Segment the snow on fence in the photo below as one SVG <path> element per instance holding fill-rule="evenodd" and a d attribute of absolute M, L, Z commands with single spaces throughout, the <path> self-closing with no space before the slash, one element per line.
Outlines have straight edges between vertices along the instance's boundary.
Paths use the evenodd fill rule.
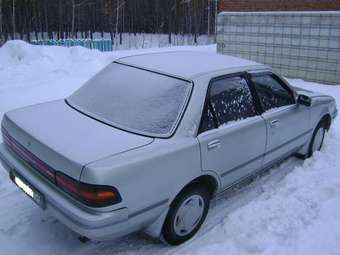
<path fill-rule="evenodd" d="M 91 49 L 96 49 L 102 51 L 111 51 L 113 50 L 112 41 L 109 39 L 93 39 L 95 40 L 87 39 L 62 39 L 58 40 L 34 40 L 30 42 L 31 44 L 36 45 L 47 45 L 62 46 L 66 47 L 79 46 L 85 47 Z"/>
<path fill-rule="evenodd" d="M 217 25 L 217 50 L 221 53 L 245 58 L 270 65 L 277 71 L 286 77 L 297 78 L 331 84 L 340 84 L 340 12 L 332 12 L 223 12 L 219 14 Z"/>

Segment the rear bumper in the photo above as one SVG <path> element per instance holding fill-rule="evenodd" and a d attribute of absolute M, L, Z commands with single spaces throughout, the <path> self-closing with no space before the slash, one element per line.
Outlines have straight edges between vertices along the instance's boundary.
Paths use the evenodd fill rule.
<path fill-rule="evenodd" d="M 133 218 L 129 218 L 128 208 L 125 207 L 109 211 L 105 210 L 95 210 L 91 208 L 83 208 L 74 201 L 68 197 L 61 191 L 27 166 L 26 164 L 19 160 L 8 150 L 4 144 L 0 144 L 0 160 L 5 169 L 9 172 L 14 169 L 32 185 L 37 189 L 45 196 L 46 206 L 46 210 L 52 214 L 61 222 L 71 229 L 79 234 L 95 240 L 105 240 L 119 237 L 141 229 L 145 222 L 142 218 L 138 217 Z"/>

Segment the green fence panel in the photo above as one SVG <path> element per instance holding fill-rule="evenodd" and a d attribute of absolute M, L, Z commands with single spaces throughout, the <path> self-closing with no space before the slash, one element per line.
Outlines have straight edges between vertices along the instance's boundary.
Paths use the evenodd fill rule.
<path fill-rule="evenodd" d="M 53 39 L 48 39 L 50 40 L 33 40 L 29 42 L 33 45 L 41 45 L 58 46 L 69 47 L 78 46 L 85 47 L 89 49 L 96 49 L 102 51 L 112 51 L 113 49 L 112 41 L 109 39 L 93 39 L 95 40 L 87 39 L 61 39 L 57 40 Z"/>

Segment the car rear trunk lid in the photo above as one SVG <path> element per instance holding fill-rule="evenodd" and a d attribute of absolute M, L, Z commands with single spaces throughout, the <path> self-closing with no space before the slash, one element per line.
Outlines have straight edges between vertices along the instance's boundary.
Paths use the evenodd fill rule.
<path fill-rule="evenodd" d="M 104 124 L 81 113 L 68 106 L 64 100 L 59 100 L 51 102 L 35 105 L 11 111 L 5 114 L 2 124 L 3 128 L 7 131 L 7 135 L 17 142 L 26 151 L 33 154 L 33 161 L 41 161 L 55 170 L 62 172 L 75 179 L 79 180 L 84 165 L 108 157 L 150 144 L 155 139 L 130 133 Z"/>

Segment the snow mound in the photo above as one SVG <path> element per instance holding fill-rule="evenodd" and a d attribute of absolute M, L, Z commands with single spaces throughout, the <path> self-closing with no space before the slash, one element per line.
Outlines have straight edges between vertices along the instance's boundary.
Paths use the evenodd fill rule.
<path fill-rule="evenodd" d="M 98 68 L 101 68 L 112 60 L 112 57 L 107 54 L 103 54 L 97 50 L 91 50 L 81 47 L 72 47 L 70 48 L 54 46 L 35 46 L 19 40 L 9 41 L 0 48 L 0 70 L 6 69 L 30 67 L 40 72 L 60 72 L 69 73 L 71 68 L 72 70 L 75 66 L 80 67 L 85 64 L 91 64 Z"/>
<path fill-rule="evenodd" d="M 36 84 L 41 84 L 49 85 L 55 82 L 61 82 L 66 78 L 73 79 L 81 79 L 82 83 L 99 71 L 114 59 L 113 54 L 106 54 L 102 53 L 97 50 L 91 50 L 81 47 L 72 47 L 70 48 L 54 46 L 35 46 L 22 41 L 17 40 L 15 41 L 9 41 L 0 48 L 0 91 L 10 87 L 30 87 Z"/>
<path fill-rule="evenodd" d="M 34 50 L 38 50 L 36 48 L 34 49 L 28 44 L 22 41 L 17 40 L 15 41 L 9 41 L 3 45 L 0 49 L 0 66 L 3 67 L 14 65 L 18 64 L 23 61 L 27 62 L 27 59 L 32 59 L 36 58 L 36 55 Z"/>

